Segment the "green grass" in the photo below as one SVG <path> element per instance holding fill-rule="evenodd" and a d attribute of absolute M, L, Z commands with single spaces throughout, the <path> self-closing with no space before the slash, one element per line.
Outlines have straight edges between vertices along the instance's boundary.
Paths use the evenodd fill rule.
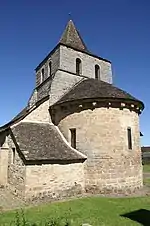
<path fill-rule="evenodd" d="M 121 215 L 142 209 L 150 211 L 150 197 L 134 198 L 115 198 L 93 197 L 89 197 L 91 198 L 86 198 L 73 200 L 64 202 L 59 202 L 51 204 L 41 205 L 33 208 L 29 208 L 24 210 L 25 216 L 30 222 L 38 223 L 42 221 L 45 221 L 51 218 L 60 218 L 63 222 L 66 218 L 71 220 L 73 226 L 78 226 L 83 224 L 81 223 L 88 223 L 94 226 L 131 226 L 142 225 L 136 222 L 138 221 L 133 221 L 130 219 L 121 216 Z M 14 220 L 15 216 L 15 212 L 6 212 L 0 214 L 0 225 L 9 225 Z M 141 217 L 139 213 L 136 217 L 144 218 L 146 221 L 147 217 L 143 212 Z M 143 225 L 147 225 L 144 222 Z M 16 224 L 11 224 L 14 225 Z"/>
<path fill-rule="evenodd" d="M 147 164 L 148 165 L 143 165 L 143 172 L 150 172 L 150 163 L 149 165 Z"/>
<path fill-rule="evenodd" d="M 144 178 L 143 181 L 144 185 L 150 186 L 150 178 Z"/>

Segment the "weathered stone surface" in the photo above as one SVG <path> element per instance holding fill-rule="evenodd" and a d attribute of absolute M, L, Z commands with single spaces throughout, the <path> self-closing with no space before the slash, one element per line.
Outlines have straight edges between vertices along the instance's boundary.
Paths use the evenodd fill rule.
<path fill-rule="evenodd" d="M 82 62 L 82 75 L 87 77 L 90 78 L 95 78 L 95 66 L 97 63 L 100 67 L 100 79 L 103 81 L 110 83 L 112 83 L 112 74 L 111 63 L 101 60 L 97 58 L 81 52 L 76 51 L 70 48 L 63 46 L 61 46 L 60 49 L 60 69 L 64 70 L 69 72 L 76 73 L 76 58 L 80 58 Z"/>
<path fill-rule="evenodd" d="M 50 105 L 52 105 L 57 101 L 66 93 L 76 84 L 85 78 L 78 76 L 61 71 L 57 71 L 57 72 L 54 77 L 52 83 L 50 93 Z"/>
<path fill-rule="evenodd" d="M 6 186 L 8 181 L 8 157 L 9 147 L 0 147 L 0 186 Z"/>
<path fill-rule="evenodd" d="M 85 166 L 85 175 L 86 191 L 99 192 L 104 191 L 107 193 L 116 189 L 117 192 L 125 191 L 128 187 L 131 190 L 142 186 L 142 175 L 141 152 L 140 146 L 139 125 L 139 121 L 138 114 L 127 109 L 122 110 L 113 108 L 97 108 L 93 110 L 84 110 L 80 112 L 69 115 L 62 119 L 59 124 L 60 129 L 68 141 L 70 142 L 69 129 L 72 128 L 76 128 L 77 149 L 86 155 L 88 159 Z M 132 140 L 133 150 L 128 150 L 127 128 L 130 127 L 132 131 Z"/>
<path fill-rule="evenodd" d="M 51 67 L 51 73 L 52 75 L 55 74 L 55 73 L 58 69 L 60 64 L 59 60 L 60 62 L 60 50 L 61 49 L 57 48 L 54 53 L 51 54 L 44 64 L 41 64 L 39 68 L 36 72 L 36 86 L 40 85 L 41 81 L 41 71 L 43 67 L 44 69 L 44 80 L 46 80 L 49 76 L 49 71 L 48 66 L 50 61 L 52 62 Z"/>
<path fill-rule="evenodd" d="M 84 168 L 82 163 L 76 163 L 72 164 L 50 164 L 40 165 L 26 166 L 26 178 L 25 195 L 27 199 L 29 198 L 31 199 L 37 197 L 49 196 L 51 198 L 59 198 L 63 197 L 76 195 L 84 192 Z"/>
<path fill-rule="evenodd" d="M 97 63 L 100 67 L 100 79 L 105 82 L 112 83 L 112 76 L 111 63 L 101 60 L 95 57 L 89 55 L 85 53 L 79 52 L 70 48 L 64 46 L 60 46 L 45 63 L 45 64 L 41 66 L 39 70 L 37 72 L 37 100 L 39 100 L 46 96 L 50 94 L 50 102 L 51 106 L 54 103 L 62 96 L 68 91 L 78 82 L 86 77 L 89 78 L 95 78 L 95 66 Z M 80 58 L 82 62 L 82 75 L 77 77 L 76 73 L 76 58 Z M 52 64 L 52 76 L 50 77 L 48 73 L 48 65 L 51 60 Z M 43 67 L 44 69 L 44 78 L 45 82 L 41 83 L 41 71 Z"/>
<path fill-rule="evenodd" d="M 41 85 L 37 87 L 37 101 L 38 101 L 45 97 L 49 95 L 51 85 L 52 81 L 52 78 L 50 77 L 48 78 L 46 78 L 48 79 L 44 81 Z"/>
<path fill-rule="evenodd" d="M 15 146 L 13 143 L 12 139 L 9 136 L 9 145 L 10 149 L 9 149 L 8 166 L 8 185 L 9 189 L 13 191 L 16 195 L 23 196 L 24 198 L 25 186 L 25 170 L 26 170 L 25 166 L 23 162 L 18 154 L 18 153 L 15 149 L 15 157 L 14 162 L 12 161 L 13 157 L 13 153 L 12 148 L 16 147 Z"/>
<path fill-rule="evenodd" d="M 22 120 L 23 122 L 27 121 L 34 122 L 51 122 L 51 118 L 49 112 L 49 100 L 46 101 L 39 106 L 39 107 L 34 110 L 29 114 Z"/>

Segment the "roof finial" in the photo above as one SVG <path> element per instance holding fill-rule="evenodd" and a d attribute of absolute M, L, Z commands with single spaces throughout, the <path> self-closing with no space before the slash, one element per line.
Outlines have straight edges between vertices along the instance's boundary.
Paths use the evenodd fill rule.
<path fill-rule="evenodd" d="M 72 20 L 72 16 L 71 12 L 68 13 L 69 17 L 69 20 Z"/>

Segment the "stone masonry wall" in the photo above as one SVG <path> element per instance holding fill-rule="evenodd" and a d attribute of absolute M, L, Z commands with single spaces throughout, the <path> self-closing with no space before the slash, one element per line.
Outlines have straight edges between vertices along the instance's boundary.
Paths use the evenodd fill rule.
<path fill-rule="evenodd" d="M 37 101 L 38 101 L 45 97 L 49 95 L 51 85 L 52 79 L 50 76 L 48 79 L 44 81 L 41 85 L 37 87 Z"/>
<path fill-rule="evenodd" d="M 83 168 L 84 168 L 82 163 L 74 163 L 72 164 L 54 164 L 34 165 L 30 166 L 32 165 L 27 166 L 26 171 L 26 184 L 25 195 L 27 199 L 34 199 L 34 197 L 37 197 L 41 198 L 43 197 L 58 198 L 75 195 L 75 194 L 82 193 L 84 189 L 84 175 Z"/>
<path fill-rule="evenodd" d="M 112 83 L 112 74 L 111 63 L 101 60 L 97 58 L 81 52 L 76 51 L 70 48 L 63 46 L 61 46 L 60 49 L 60 69 L 74 73 L 76 73 L 76 58 L 80 58 L 82 62 L 82 75 L 87 77 L 90 78 L 95 78 L 95 66 L 97 63 L 100 67 L 100 72 L 101 70 L 100 76 L 101 80 L 110 83 Z"/>
<path fill-rule="evenodd" d="M 55 75 L 52 82 L 50 93 L 50 106 L 54 104 L 56 102 L 65 94 L 76 84 L 85 78 L 78 76 L 68 73 L 61 71 L 58 70 Z"/>
<path fill-rule="evenodd" d="M 51 120 L 49 112 L 49 100 L 47 100 L 29 114 L 22 120 L 23 122 L 27 121 L 36 122 L 41 122 L 46 123 L 51 122 Z"/>
<path fill-rule="evenodd" d="M 16 193 L 16 194 L 20 196 L 24 196 L 25 186 L 25 166 L 23 162 L 19 156 L 15 146 L 10 136 L 9 137 L 9 147 L 8 164 L 8 183 L 9 189 Z M 12 148 L 15 148 L 15 157 L 13 154 Z M 13 156 L 14 158 L 14 160 L 13 161 Z"/>
<path fill-rule="evenodd" d="M 9 149 L 6 147 L 0 147 L 0 187 L 2 186 L 6 186 L 8 181 L 8 155 Z"/>
<path fill-rule="evenodd" d="M 40 85 L 41 81 L 41 71 L 43 67 L 44 69 L 44 79 L 45 81 L 48 77 L 49 76 L 48 71 L 48 67 L 50 60 L 52 63 L 52 75 L 55 74 L 55 73 L 59 67 L 60 54 L 60 50 L 58 47 L 55 51 L 43 65 L 41 65 L 41 67 L 37 70 L 36 75 L 36 86 Z"/>
<path fill-rule="evenodd" d="M 87 110 L 76 113 L 69 115 L 60 121 L 58 126 L 68 141 L 70 141 L 70 128 L 76 128 L 76 142 L 77 150 L 80 151 L 87 156 L 87 161 L 85 167 L 85 177 L 86 189 L 87 191 L 104 192 L 114 191 L 115 192 L 119 191 L 124 191 L 133 190 L 142 186 L 142 172 L 141 155 L 140 142 L 139 123 L 139 119 L 138 114 L 127 109 L 122 110 L 113 108 L 97 108 L 93 110 Z M 131 127 L 132 133 L 132 141 L 133 149 L 131 150 L 128 149 L 128 145 L 127 130 L 128 127 Z"/>

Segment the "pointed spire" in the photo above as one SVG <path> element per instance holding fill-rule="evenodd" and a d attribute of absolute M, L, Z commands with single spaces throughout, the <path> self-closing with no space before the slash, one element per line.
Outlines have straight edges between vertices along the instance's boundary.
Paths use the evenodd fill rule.
<path fill-rule="evenodd" d="M 60 43 L 77 49 L 83 51 L 88 51 L 86 46 L 81 37 L 72 20 L 69 20 L 69 21 L 65 29 L 59 42 Z"/>

